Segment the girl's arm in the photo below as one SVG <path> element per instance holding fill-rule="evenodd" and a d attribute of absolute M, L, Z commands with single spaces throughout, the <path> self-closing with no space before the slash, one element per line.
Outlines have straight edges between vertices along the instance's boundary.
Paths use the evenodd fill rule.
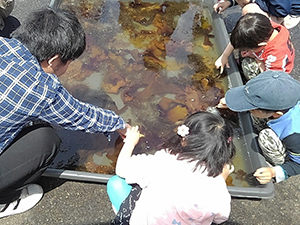
<path fill-rule="evenodd" d="M 220 67 L 220 74 L 222 74 L 224 70 L 225 65 L 228 69 L 230 67 L 228 61 L 228 59 L 231 54 L 234 50 L 234 48 L 231 43 L 228 43 L 227 47 L 225 49 L 220 57 L 216 60 L 215 65 L 218 70 Z"/>
<path fill-rule="evenodd" d="M 133 150 L 138 142 L 140 137 L 140 133 L 138 129 L 138 126 L 134 126 L 136 127 L 127 128 L 126 137 L 124 140 L 124 144 L 121 150 L 117 160 L 116 167 L 116 174 L 121 177 L 124 177 L 123 172 L 126 171 L 127 163 L 130 158 L 131 158 Z"/>
<path fill-rule="evenodd" d="M 226 180 L 230 173 L 232 173 L 234 171 L 234 167 L 233 165 L 225 164 L 222 171 L 222 175 L 225 181 L 226 181 Z"/>

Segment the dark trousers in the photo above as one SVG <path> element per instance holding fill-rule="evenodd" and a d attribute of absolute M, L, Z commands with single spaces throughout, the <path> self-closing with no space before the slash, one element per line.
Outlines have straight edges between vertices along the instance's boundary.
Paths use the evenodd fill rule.
<path fill-rule="evenodd" d="M 0 31 L 0 35 L 1 37 L 10 38 L 12 32 L 17 29 L 20 25 L 20 23 L 18 19 L 12 16 L 8 16 L 8 17 L 4 19 L 5 25 L 3 29 L 1 30 Z"/>
<path fill-rule="evenodd" d="M 10 146 L 8 146 L 0 156 L 0 204 L 8 203 L 17 199 L 20 195 L 23 187 L 36 181 L 53 161 L 59 150 L 60 143 L 61 141 L 56 132 L 49 124 L 43 123 L 41 124 L 36 124 L 27 127 L 22 130 Z"/>

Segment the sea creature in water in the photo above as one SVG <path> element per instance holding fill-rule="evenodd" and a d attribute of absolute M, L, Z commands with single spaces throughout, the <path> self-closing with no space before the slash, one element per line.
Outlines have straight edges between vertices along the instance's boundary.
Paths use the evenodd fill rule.
<path fill-rule="evenodd" d="M 140 1 L 126 2 L 112 0 L 112 4 L 98 3 L 101 7 L 95 10 L 95 16 L 90 9 L 90 3 L 94 0 L 72 0 L 63 2 L 66 7 L 69 3 L 74 10 L 73 2 L 77 1 L 76 7 L 86 3 L 85 9 L 76 9 L 87 34 L 87 49 L 80 58 L 76 60 L 68 73 L 60 78 L 61 80 L 75 97 L 112 110 L 121 115 L 128 123 L 133 125 L 138 124 L 145 135 L 136 150 L 142 152 L 156 150 L 159 143 L 168 133 L 172 131 L 176 123 L 195 111 L 204 110 L 209 106 L 214 106 L 224 94 L 218 71 L 214 70 L 213 59 L 200 45 L 208 46 L 206 50 L 213 50 L 213 31 L 211 26 L 200 8 L 185 1 L 168 1 L 161 3 L 148 3 Z M 81 159 L 88 159 L 80 169 L 103 173 L 114 173 L 114 167 L 117 155 L 114 151 L 115 146 L 105 147 L 98 143 L 100 151 L 93 149 L 80 151 Z M 108 25 L 110 19 L 114 20 L 115 27 Z M 99 165 L 94 162 L 105 160 L 104 165 Z M 87 86 L 92 83 L 90 91 Z M 121 7 L 115 10 L 110 7 Z"/>
<path fill-rule="evenodd" d="M 193 85 L 202 90 L 205 91 L 209 90 L 211 87 L 215 86 L 215 84 L 220 82 L 220 75 L 218 71 L 213 67 L 208 65 L 212 63 L 211 62 L 205 61 L 204 57 L 198 54 L 191 54 L 188 56 L 189 62 L 189 66 L 193 69 L 195 73 L 193 74 L 192 79 Z"/>
<path fill-rule="evenodd" d="M 74 0 L 70 0 L 65 4 L 67 4 L 69 9 L 71 10 L 79 16 L 87 18 L 91 18 L 95 20 L 97 20 L 100 18 L 102 9 L 103 1 L 101 0 L 79 0 L 81 1 Z M 62 5 L 63 8 L 65 2 L 63 2 Z"/>

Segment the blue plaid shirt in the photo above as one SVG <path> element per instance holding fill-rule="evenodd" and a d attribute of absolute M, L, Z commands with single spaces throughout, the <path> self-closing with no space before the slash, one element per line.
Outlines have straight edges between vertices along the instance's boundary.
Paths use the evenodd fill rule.
<path fill-rule="evenodd" d="M 125 123 L 123 119 L 110 110 L 106 110 L 78 100 L 71 95 L 61 84 L 56 75 L 45 73 L 37 60 L 28 50 L 25 46 L 15 39 L 8 39 L 0 38 L 0 153 L 9 145 L 23 127 L 31 121 L 39 118 L 52 124 L 57 124 L 66 129 L 73 130 L 81 130 L 92 133 L 99 132 L 109 132 L 125 128 Z"/>

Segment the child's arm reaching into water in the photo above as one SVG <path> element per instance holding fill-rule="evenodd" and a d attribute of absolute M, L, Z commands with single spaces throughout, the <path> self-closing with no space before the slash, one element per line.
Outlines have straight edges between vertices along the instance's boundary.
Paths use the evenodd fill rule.
<path fill-rule="evenodd" d="M 230 42 L 225 49 L 220 57 L 215 61 L 215 65 L 218 70 L 220 67 L 220 74 L 222 74 L 224 70 L 225 65 L 228 69 L 230 67 L 228 61 L 228 59 L 231 54 L 234 50 L 234 48 Z"/>
<path fill-rule="evenodd" d="M 215 107 L 220 108 L 228 109 L 227 105 L 226 104 L 225 97 L 221 98 L 217 106 Z"/>
<path fill-rule="evenodd" d="M 232 173 L 234 171 L 234 167 L 233 165 L 225 164 L 222 171 L 222 175 L 225 181 L 226 181 L 226 180 L 230 173 Z"/>
<path fill-rule="evenodd" d="M 116 174 L 121 177 L 125 177 L 122 174 L 122 170 L 123 172 L 126 168 L 126 165 L 128 160 L 132 155 L 132 153 L 135 147 L 138 142 L 140 137 L 140 133 L 138 129 L 138 126 L 133 126 L 135 127 L 128 128 L 126 133 L 126 137 L 124 140 L 124 144 L 121 150 L 117 160 L 116 169 Z"/>
<path fill-rule="evenodd" d="M 258 169 L 257 169 L 255 173 L 253 174 L 260 183 L 261 184 L 265 184 L 271 181 L 272 179 L 272 178 L 276 177 L 276 173 L 274 169 L 275 168 L 269 167 L 263 167 Z"/>
<path fill-rule="evenodd" d="M 231 6 L 231 2 L 229 1 L 220 1 L 213 6 L 215 12 L 220 14 L 222 12 Z"/>

